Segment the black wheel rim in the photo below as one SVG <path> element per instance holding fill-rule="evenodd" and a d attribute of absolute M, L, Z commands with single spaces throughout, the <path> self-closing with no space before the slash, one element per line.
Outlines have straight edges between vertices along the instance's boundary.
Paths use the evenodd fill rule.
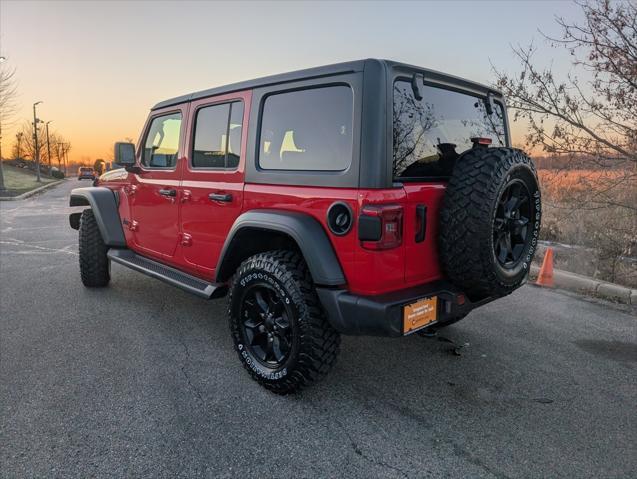
<path fill-rule="evenodd" d="M 270 368 L 278 368 L 285 363 L 292 349 L 292 337 L 291 311 L 288 305 L 284 303 L 279 295 L 271 286 L 264 284 L 255 284 L 245 291 L 240 312 L 241 330 L 246 347 L 254 358 L 262 364 Z"/>
<path fill-rule="evenodd" d="M 515 267 L 525 251 L 531 232 L 530 223 L 532 211 L 532 205 L 530 192 L 524 182 L 520 180 L 513 180 L 507 184 L 503 190 L 497 205 L 493 228 L 493 245 L 495 256 L 500 265 L 506 268 Z"/>

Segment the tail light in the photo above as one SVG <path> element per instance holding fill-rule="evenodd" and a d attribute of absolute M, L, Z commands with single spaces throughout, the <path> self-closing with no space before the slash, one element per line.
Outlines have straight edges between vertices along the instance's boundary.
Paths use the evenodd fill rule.
<path fill-rule="evenodd" d="M 398 205 L 369 205 L 364 206 L 359 217 L 359 238 L 364 248 L 374 250 L 384 250 L 399 247 L 402 243 L 402 230 L 403 208 Z"/>

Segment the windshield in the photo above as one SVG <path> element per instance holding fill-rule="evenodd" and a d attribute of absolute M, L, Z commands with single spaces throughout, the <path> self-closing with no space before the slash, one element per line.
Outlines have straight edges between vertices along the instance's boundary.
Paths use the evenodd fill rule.
<path fill-rule="evenodd" d="M 393 128 L 393 174 L 396 179 L 432 177 L 437 178 L 450 176 L 456 161 L 460 154 L 472 147 L 471 137 L 490 138 L 493 146 L 506 146 L 506 132 L 504 120 L 504 109 L 500 103 L 494 103 L 494 111 L 490 116 L 487 112 L 486 99 L 446 89 L 426 85 L 420 87 L 422 99 L 416 100 L 410 81 L 398 80 L 394 85 Z"/>

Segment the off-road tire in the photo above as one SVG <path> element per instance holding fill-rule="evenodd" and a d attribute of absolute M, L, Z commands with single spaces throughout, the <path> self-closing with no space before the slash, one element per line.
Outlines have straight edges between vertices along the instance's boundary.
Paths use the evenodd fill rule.
<path fill-rule="evenodd" d="M 488 297 L 499 297 L 510 293 L 526 281 L 532 260 L 536 250 L 541 220 L 541 200 L 536 171 L 531 159 L 521 150 L 510 148 L 474 148 L 460 157 L 455 166 L 446 190 L 440 217 L 439 251 L 444 272 L 452 282 L 463 289 L 472 300 Z M 524 235 L 526 239 L 520 257 L 505 267 L 499 262 L 495 252 L 496 212 L 505 192 L 515 182 L 528 189 L 530 207 L 528 227 Z"/>
<path fill-rule="evenodd" d="M 238 269 L 232 280 L 229 296 L 229 324 L 235 347 L 240 360 L 253 379 L 272 392 L 283 395 L 297 392 L 324 376 L 335 365 L 340 345 L 340 335 L 328 322 L 315 291 L 311 276 L 302 257 L 296 252 L 284 250 L 276 250 L 255 255 L 245 260 Z M 282 301 L 292 309 L 291 327 L 293 336 L 291 351 L 281 364 L 275 367 L 268 367 L 258 360 L 247 344 L 241 317 L 242 299 L 250 288 L 259 287 L 260 283 L 274 288 Z"/>
<path fill-rule="evenodd" d="M 79 232 L 79 260 L 81 279 L 85 287 L 102 287 L 107 286 L 110 280 L 110 261 L 107 256 L 108 247 L 104 243 L 98 226 L 93 213 L 91 209 L 87 209 L 82 212 L 80 219 Z"/>

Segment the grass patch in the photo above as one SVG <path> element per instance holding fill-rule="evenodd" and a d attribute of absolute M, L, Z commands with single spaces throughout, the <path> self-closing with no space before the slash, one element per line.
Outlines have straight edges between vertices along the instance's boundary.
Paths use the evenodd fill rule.
<path fill-rule="evenodd" d="M 38 183 L 36 180 L 36 175 L 31 172 L 30 170 L 18 168 L 4 164 L 3 166 L 4 180 L 6 190 L 0 193 L 0 196 L 17 196 L 31 190 L 57 180 L 42 176 L 41 175 L 42 182 Z"/>

